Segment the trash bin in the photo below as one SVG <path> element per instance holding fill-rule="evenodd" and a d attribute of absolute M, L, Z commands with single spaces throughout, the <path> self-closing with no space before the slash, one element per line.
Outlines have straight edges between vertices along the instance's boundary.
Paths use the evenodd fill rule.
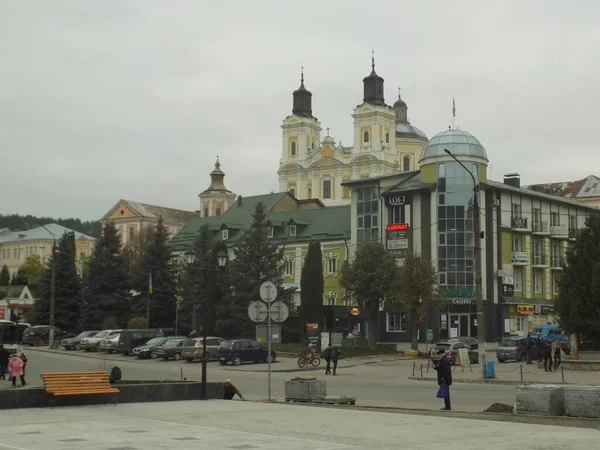
<path fill-rule="evenodd" d="M 488 360 L 486 363 L 486 378 L 491 379 L 495 378 L 495 361 L 491 360 Z"/>

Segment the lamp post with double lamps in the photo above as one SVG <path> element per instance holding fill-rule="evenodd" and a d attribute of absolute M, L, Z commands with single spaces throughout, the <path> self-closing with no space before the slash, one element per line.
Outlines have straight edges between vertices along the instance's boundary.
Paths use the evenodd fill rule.
<path fill-rule="evenodd" d="M 473 181 L 473 231 L 474 247 L 476 300 L 477 314 L 477 336 L 479 343 L 479 360 L 481 364 L 483 378 L 486 378 L 486 364 L 485 341 L 485 330 L 483 298 L 482 283 L 482 261 L 480 240 L 483 238 L 483 234 L 480 230 L 480 210 L 478 198 L 479 192 L 479 185 L 473 173 L 460 161 L 447 149 L 443 150 L 458 163 L 463 169 L 469 173 Z"/>
<path fill-rule="evenodd" d="M 214 268 L 209 266 L 206 261 L 202 269 L 204 280 L 204 291 L 205 301 L 203 314 L 202 337 L 202 353 L 201 392 L 201 399 L 207 399 L 207 364 L 208 360 L 206 346 L 208 322 L 209 317 L 208 312 L 209 301 L 208 294 L 209 283 L 208 278 L 208 273 L 221 273 L 226 265 L 228 257 L 226 251 L 220 251 L 217 255 L 217 261 L 218 267 Z M 184 253 L 185 259 L 190 269 L 196 259 L 196 252 L 191 249 Z"/>
<path fill-rule="evenodd" d="M 55 290 L 56 268 L 56 263 L 55 259 L 56 255 L 56 237 L 47 227 L 40 223 L 38 224 L 47 231 L 53 238 L 53 242 L 51 258 L 51 280 L 50 295 L 49 328 L 49 336 L 48 340 L 49 348 L 52 348 L 54 344 L 54 335 L 55 313 Z"/>

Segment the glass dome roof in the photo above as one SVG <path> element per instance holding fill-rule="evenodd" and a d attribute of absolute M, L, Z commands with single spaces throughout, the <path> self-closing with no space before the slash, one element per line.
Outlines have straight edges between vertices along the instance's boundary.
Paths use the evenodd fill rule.
<path fill-rule="evenodd" d="M 423 149 L 421 154 L 420 161 L 430 158 L 448 156 L 444 150 L 447 149 L 457 157 L 464 156 L 481 158 L 488 161 L 487 155 L 485 149 L 479 141 L 473 136 L 467 132 L 459 130 L 448 130 L 439 133 L 430 139 L 428 143 Z"/>

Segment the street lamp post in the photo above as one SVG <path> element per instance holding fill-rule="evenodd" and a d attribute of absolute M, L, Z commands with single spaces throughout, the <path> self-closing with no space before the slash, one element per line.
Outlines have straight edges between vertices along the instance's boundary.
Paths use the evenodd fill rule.
<path fill-rule="evenodd" d="M 478 198 L 479 190 L 479 185 L 473 173 L 447 149 L 443 150 L 469 173 L 473 181 L 473 208 L 474 212 L 473 223 L 474 254 L 475 260 L 475 275 L 477 318 L 477 325 L 479 346 L 479 358 L 482 368 L 482 376 L 486 379 L 486 364 L 485 341 L 485 330 L 483 297 L 482 284 L 482 260 L 480 239 L 482 238 L 480 228 L 480 210 Z"/>
<path fill-rule="evenodd" d="M 208 315 L 207 313 L 209 301 L 208 296 L 208 289 L 209 285 L 208 280 L 208 273 L 221 273 L 227 262 L 227 254 L 224 250 L 217 254 L 217 260 L 218 268 L 210 268 L 207 262 L 205 263 L 203 268 L 204 280 L 205 284 L 204 288 L 205 300 L 205 305 L 203 315 L 202 338 L 202 358 L 201 387 L 201 399 L 207 399 L 207 364 L 208 360 L 207 355 L 206 346 L 208 322 Z M 190 249 L 185 255 L 186 260 L 189 266 L 193 264 L 196 256 L 194 251 Z"/>
<path fill-rule="evenodd" d="M 49 324 L 49 347 L 52 348 L 54 343 L 54 334 L 55 312 L 55 289 L 56 267 L 55 256 L 56 258 L 56 237 L 47 227 L 42 224 L 38 224 L 43 228 L 53 237 L 53 242 L 51 258 L 52 258 L 51 265 L 51 276 L 50 299 Z"/>

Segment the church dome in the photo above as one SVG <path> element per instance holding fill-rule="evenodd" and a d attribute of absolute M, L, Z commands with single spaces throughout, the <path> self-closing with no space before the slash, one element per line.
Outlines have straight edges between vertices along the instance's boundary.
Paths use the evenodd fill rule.
<path fill-rule="evenodd" d="M 407 122 L 396 122 L 396 136 L 401 137 L 416 138 L 427 141 L 428 139 L 426 135 L 423 131 Z"/>
<path fill-rule="evenodd" d="M 475 137 L 467 132 L 460 130 L 448 130 L 439 133 L 429 140 L 428 144 L 423 148 L 419 163 L 426 159 L 447 156 L 445 149 L 448 149 L 455 157 L 471 157 L 483 159 L 488 162 L 487 154 L 484 147 Z"/>
<path fill-rule="evenodd" d="M 393 104 L 393 109 L 398 109 L 407 108 L 407 105 L 401 98 L 399 94 L 397 101 Z"/>

